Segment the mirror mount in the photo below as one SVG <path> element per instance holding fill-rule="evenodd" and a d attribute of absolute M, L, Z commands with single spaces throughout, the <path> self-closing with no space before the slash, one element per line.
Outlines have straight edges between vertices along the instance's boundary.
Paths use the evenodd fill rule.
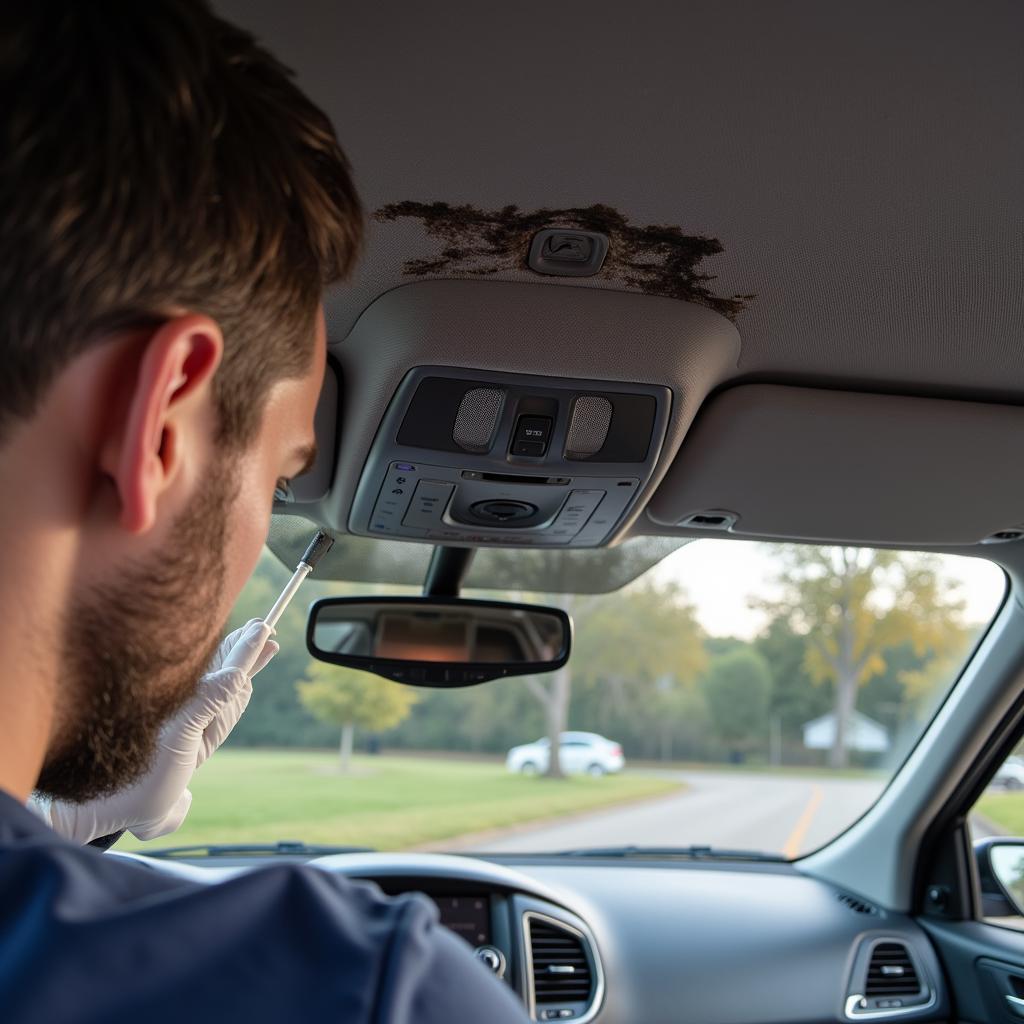
<path fill-rule="evenodd" d="M 434 548 L 423 585 L 423 595 L 430 597 L 458 597 L 462 585 L 477 549 L 438 545 Z"/>
<path fill-rule="evenodd" d="M 376 674 L 395 681 L 415 686 L 451 688 L 475 685 L 498 678 L 546 673 L 564 666 L 571 652 L 572 623 L 563 609 L 495 601 L 425 596 L 409 597 L 325 598 L 312 603 L 306 630 L 307 650 L 318 660 Z"/>

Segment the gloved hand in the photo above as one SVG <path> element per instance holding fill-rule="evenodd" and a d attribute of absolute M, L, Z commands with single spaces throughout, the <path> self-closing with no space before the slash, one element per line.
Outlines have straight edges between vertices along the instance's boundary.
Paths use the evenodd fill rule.
<path fill-rule="evenodd" d="M 255 618 L 224 638 L 190 702 L 164 727 L 153 767 L 140 781 L 128 789 L 105 798 L 78 805 L 54 800 L 49 807 L 48 819 L 56 832 L 83 845 L 97 838 L 126 830 L 141 840 L 152 840 L 180 828 L 191 805 L 192 795 L 187 787 L 193 774 L 225 740 L 244 711 L 252 694 L 252 679 L 276 654 L 280 646 L 270 638 L 273 629 Z"/>

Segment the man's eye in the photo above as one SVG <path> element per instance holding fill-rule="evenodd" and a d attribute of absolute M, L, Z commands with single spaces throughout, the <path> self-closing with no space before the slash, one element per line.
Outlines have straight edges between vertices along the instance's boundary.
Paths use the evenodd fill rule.
<path fill-rule="evenodd" d="M 274 501 L 279 502 L 290 502 L 294 501 L 291 489 L 291 480 L 282 477 L 277 480 L 274 491 Z"/>

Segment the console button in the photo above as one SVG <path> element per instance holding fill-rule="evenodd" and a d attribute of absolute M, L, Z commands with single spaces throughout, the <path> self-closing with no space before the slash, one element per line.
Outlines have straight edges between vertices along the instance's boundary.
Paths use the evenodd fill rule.
<path fill-rule="evenodd" d="M 546 451 L 546 447 L 545 443 L 537 441 L 517 441 L 513 442 L 512 455 L 527 457 L 542 457 Z"/>
<path fill-rule="evenodd" d="M 434 481 L 421 480 L 417 484 L 407 511 L 402 521 L 404 526 L 429 529 L 440 525 L 443 513 L 454 489 L 454 484 Z"/>
<path fill-rule="evenodd" d="M 396 533 L 411 500 L 416 471 L 416 467 L 405 463 L 396 463 L 391 465 L 374 508 L 369 524 L 372 531 L 387 533 Z"/>
<path fill-rule="evenodd" d="M 474 956 L 483 963 L 499 978 L 503 978 L 506 967 L 506 961 L 503 953 L 494 946 L 486 945 L 475 948 Z"/>
<path fill-rule="evenodd" d="M 506 499 L 490 499 L 477 502 L 470 506 L 470 511 L 479 518 L 492 522 L 512 522 L 530 518 L 537 513 L 537 506 L 528 502 Z"/>
<path fill-rule="evenodd" d="M 529 415 L 523 415 L 518 418 L 513 436 L 512 455 L 532 457 L 542 457 L 546 452 L 551 436 L 553 425 L 553 421 L 551 417 Z"/>
<path fill-rule="evenodd" d="M 575 536 L 583 527 L 605 497 L 605 490 L 576 490 L 572 491 L 552 525 L 551 533 L 561 536 L 561 531 L 568 531 L 570 536 Z"/>
<path fill-rule="evenodd" d="M 516 440 L 537 441 L 547 444 L 550 439 L 553 420 L 549 417 L 524 415 L 519 417 L 515 433 Z"/>

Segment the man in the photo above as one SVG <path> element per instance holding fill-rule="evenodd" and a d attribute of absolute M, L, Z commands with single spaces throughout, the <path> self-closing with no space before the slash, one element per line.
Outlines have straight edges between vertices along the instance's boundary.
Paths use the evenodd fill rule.
<path fill-rule="evenodd" d="M 196 684 L 218 644 L 219 628 L 260 554 L 276 483 L 302 472 L 312 456 L 313 416 L 326 359 L 321 288 L 347 274 L 359 246 L 361 215 L 346 163 L 326 118 L 296 88 L 287 72 L 246 34 L 215 17 L 202 0 L 40 0 L 5 6 L 0 27 L 0 447 L 0 646 L 5 656 L 0 693 L 0 1011 L 3 1022 L 146 1021 L 521 1021 L 523 1008 L 438 921 L 422 898 L 393 900 L 311 869 L 274 867 L 210 887 L 177 880 L 61 838 L 24 806 L 34 790 L 52 799 L 51 821 L 81 841 L 124 826 L 152 835 L 173 826 L 187 808 L 186 778 L 240 711 L 270 632 L 256 623 L 219 656 L 220 668 Z"/>

